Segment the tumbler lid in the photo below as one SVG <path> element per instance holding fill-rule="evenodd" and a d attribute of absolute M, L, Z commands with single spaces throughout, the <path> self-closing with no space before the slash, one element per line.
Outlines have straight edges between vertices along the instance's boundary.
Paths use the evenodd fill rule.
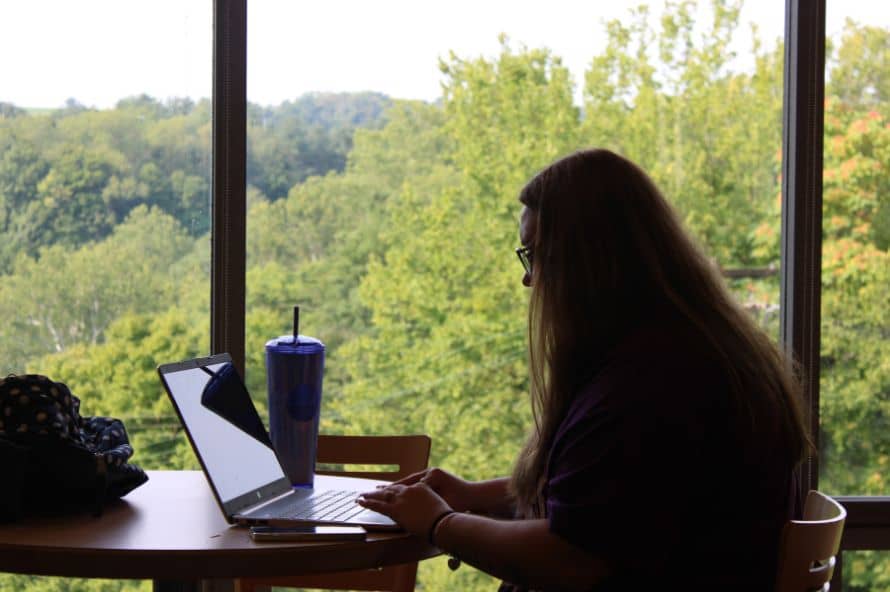
<path fill-rule="evenodd" d="M 320 353 L 325 350 L 324 344 L 319 340 L 313 337 L 299 335 L 296 340 L 293 335 L 284 335 L 268 341 L 265 346 L 266 350 L 278 353 L 307 355 Z"/>

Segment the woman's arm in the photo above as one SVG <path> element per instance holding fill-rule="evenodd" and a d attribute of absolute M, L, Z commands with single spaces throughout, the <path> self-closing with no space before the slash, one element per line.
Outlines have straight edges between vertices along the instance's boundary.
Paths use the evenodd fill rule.
<path fill-rule="evenodd" d="M 477 515 L 456 513 L 446 516 L 437 526 L 432 540 L 436 546 L 478 569 L 514 584 L 533 589 L 584 591 L 591 588 L 609 573 L 605 562 L 572 545 L 551 532 L 547 519 L 525 520 L 496 520 Z"/>
<path fill-rule="evenodd" d="M 495 479 L 470 483 L 473 501 L 471 507 L 465 508 L 475 513 L 498 517 L 507 518 L 513 517 L 514 513 L 513 501 L 508 491 L 509 477 Z"/>

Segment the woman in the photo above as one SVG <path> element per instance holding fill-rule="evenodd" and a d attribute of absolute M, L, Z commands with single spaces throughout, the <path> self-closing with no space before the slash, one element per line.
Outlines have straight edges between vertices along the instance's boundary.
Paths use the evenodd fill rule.
<path fill-rule="evenodd" d="M 435 468 L 363 496 L 358 503 L 390 516 L 408 530 L 462 560 L 504 580 L 503 589 L 568 590 L 637 590 L 651 585 L 699 590 L 769 590 L 774 582 L 779 533 L 784 522 L 797 514 L 795 469 L 809 445 L 798 401 L 798 389 L 786 359 L 727 292 L 716 269 L 685 233 L 674 212 L 645 173 L 628 160 L 606 150 L 588 150 L 561 159 L 534 177 L 521 192 L 520 257 L 526 270 L 523 283 L 531 288 L 529 315 L 530 380 L 535 426 L 509 478 L 471 483 Z"/>

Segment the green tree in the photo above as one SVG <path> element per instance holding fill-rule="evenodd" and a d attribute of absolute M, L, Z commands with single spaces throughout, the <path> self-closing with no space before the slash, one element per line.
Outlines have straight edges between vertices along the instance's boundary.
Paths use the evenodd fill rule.
<path fill-rule="evenodd" d="M 885 474 L 890 459 L 890 440 L 887 436 L 890 413 L 886 394 L 890 391 L 890 344 L 885 336 L 890 325 L 885 298 L 890 288 L 890 251 L 886 237 L 890 229 L 882 212 L 890 211 L 890 128 L 886 93 L 875 91 L 885 83 L 886 65 L 873 53 L 890 42 L 890 31 L 866 27 L 858 29 L 848 22 L 836 57 L 832 61 L 836 64 L 827 90 L 823 187 L 822 362 L 822 438 L 826 486 L 831 492 L 885 494 L 890 487 Z M 884 574 L 883 585 L 890 584 L 890 575 Z M 875 60 L 862 61 L 870 54 Z"/>
<path fill-rule="evenodd" d="M 777 215 L 773 199 L 779 172 L 777 154 L 781 146 L 782 110 L 782 47 L 764 49 L 754 29 L 751 41 L 752 73 L 730 71 L 733 54 L 730 48 L 738 27 L 741 2 L 711 1 L 713 19 L 703 26 L 696 21 L 697 5 L 693 2 L 667 3 L 658 28 L 652 27 L 647 7 L 635 9 L 627 21 L 614 20 L 606 24 L 609 42 L 604 52 L 593 60 L 585 82 L 585 137 L 595 144 L 614 149 L 643 166 L 685 218 L 685 222 L 723 268 L 778 263 L 776 248 L 765 258 L 758 256 L 756 230 L 765 218 Z"/>
<path fill-rule="evenodd" d="M 61 352 L 76 344 L 96 344 L 102 341 L 105 329 L 118 317 L 129 311 L 147 312 L 158 309 L 159 303 L 175 302 L 176 286 L 164 272 L 175 268 L 176 261 L 192 248 L 192 241 L 173 219 L 157 210 L 150 210 L 142 205 L 106 240 L 74 251 L 61 246 L 44 247 L 34 259 L 23 254 L 16 262 L 13 274 L 4 278 L 0 285 L 0 311 L 9 321 L 0 327 L 0 350 L 6 372 L 19 372 L 29 358 L 46 353 Z"/>
<path fill-rule="evenodd" d="M 248 350 L 259 356 L 248 364 L 248 375 L 255 374 L 262 368 L 262 346 L 270 337 L 289 332 L 289 310 L 294 303 L 303 306 L 303 333 L 322 337 L 327 346 L 326 396 L 335 397 L 344 379 L 338 351 L 340 345 L 368 329 L 369 313 L 358 297 L 358 287 L 370 256 L 383 253 L 387 243 L 378 230 L 389 221 L 393 198 L 409 178 L 427 189 L 427 200 L 431 200 L 438 189 L 453 182 L 455 173 L 444 163 L 441 109 L 417 102 L 398 102 L 386 116 L 387 124 L 381 129 L 362 128 L 356 132 L 355 145 L 344 173 L 313 177 L 292 188 L 286 199 L 270 202 L 263 199 L 252 199 L 248 219 L 248 310 L 253 314 L 262 309 L 276 330 L 255 333 L 249 323 Z M 286 279 L 279 279 L 282 272 L 288 274 Z"/>
<path fill-rule="evenodd" d="M 828 55 L 829 73 L 828 89 L 840 102 L 851 108 L 862 109 L 886 108 L 890 102 L 890 47 L 887 30 L 879 27 L 858 24 L 847 18 L 837 53 Z"/>
<path fill-rule="evenodd" d="M 103 199 L 103 191 L 112 175 L 123 163 L 120 156 L 69 144 L 62 156 L 52 164 L 47 174 L 38 185 L 37 199 L 30 201 L 25 208 L 22 217 L 26 222 L 26 240 L 33 245 L 50 245 L 57 244 L 72 247 L 107 236 L 116 221 L 113 213 Z"/>
<path fill-rule="evenodd" d="M 8 271 L 16 254 L 22 250 L 28 248 L 28 221 L 22 214 L 28 204 L 38 192 L 38 185 L 49 170 L 49 165 L 29 142 L 16 142 L 5 150 L 0 161 L 0 234 L 4 239 L 0 248 L 0 273 Z"/>
<path fill-rule="evenodd" d="M 250 106 L 248 122 L 248 157 L 247 170 L 248 182 L 256 187 L 265 195 L 274 200 L 284 197 L 293 185 L 313 176 L 321 176 L 330 171 L 339 172 L 344 168 L 355 130 L 367 127 L 378 127 L 382 120 L 383 113 L 392 102 L 389 98 L 379 93 L 308 93 L 291 102 L 287 101 L 276 107 Z"/>
<path fill-rule="evenodd" d="M 18 592 L 149 592 L 152 588 L 152 581 L 129 581 L 71 578 L 59 578 L 53 577 L 0 574 L 0 590 L 14 590 Z"/>

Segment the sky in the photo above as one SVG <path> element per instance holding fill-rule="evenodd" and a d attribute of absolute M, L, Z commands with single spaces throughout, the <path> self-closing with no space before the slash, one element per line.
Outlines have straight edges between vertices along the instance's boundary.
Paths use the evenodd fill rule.
<path fill-rule="evenodd" d="M 581 82 L 586 65 L 606 46 L 605 21 L 628 17 L 630 9 L 642 0 L 454 0 L 444 1 L 416 0 L 248 0 L 248 100 L 270 106 L 311 91 L 379 91 L 394 97 L 433 100 L 440 96 L 442 76 L 436 65 L 452 51 L 464 59 L 498 54 L 498 34 L 506 33 L 515 46 L 547 47 L 569 67 L 576 82 Z M 195 99 L 211 96 L 212 0 L 0 0 L 0 100 L 28 108 L 56 108 L 72 97 L 88 107 L 111 108 L 120 98 L 145 93 L 159 99 L 188 96 Z M 871 0 L 828 0 L 827 33 L 838 35 L 846 16 L 863 23 L 890 28 L 890 2 Z M 762 40 L 770 43 L 783 34 L 784 2 L 780 0 L 746 0 L 740 22 L 756 22 Z M 741 26 L 737 38 L 739 54 L 744 57 L 750 38 L 748 26 Z M 659 13 L 663 0 L 650 1 L 654 15 Z"/>

